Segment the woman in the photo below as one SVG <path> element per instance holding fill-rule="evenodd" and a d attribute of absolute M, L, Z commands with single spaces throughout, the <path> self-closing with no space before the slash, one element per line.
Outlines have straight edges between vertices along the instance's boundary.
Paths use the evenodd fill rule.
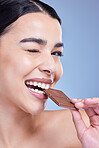
<path fill-rule="evenodd" d="M 63 50 L 62 36 L 61 25 L 61 21 L 54 9 L 47 5 L 37 0 L 1 0 L 0 3 L 0 147 L 3 148 L 52 148 L 78 148 L 82 147 L 87 148 L 99 148 L 99 98 L 84 99 L 86 100 L 82 101 L 79 99 L 72 99 L 72 101 L 78 109 L 81 108 L 85 109 L 81 111 L 75 110 L 71 110 L 71 114 L 69 110 L 53 111 L 44 111 L 45 106 L 48 98 L 46 94 L 44 94 L 43 89 L 53 88 L 56 83 L 60 78 L 63 72 L 62 67 L 60 60 Z M 83 122 L 82 117 L 84 120 Z"/>

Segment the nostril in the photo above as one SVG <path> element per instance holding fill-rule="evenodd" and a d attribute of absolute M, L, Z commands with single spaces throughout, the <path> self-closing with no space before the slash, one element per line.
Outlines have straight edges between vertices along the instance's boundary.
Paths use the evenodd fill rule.
<path fill-rule="evenodd" d="M 45 60 L 39 65 L 39 69 L 40 71 L 49 75 L 56 73 L 57 69 L 57 66 L 54 60 L 55 59 L 47 60 L 43 59 Z"/>
<path fill-rule="evenodd" d="M 51 73 L 50 70 L 43 70 L 44 72 L 50 74 Z"/>

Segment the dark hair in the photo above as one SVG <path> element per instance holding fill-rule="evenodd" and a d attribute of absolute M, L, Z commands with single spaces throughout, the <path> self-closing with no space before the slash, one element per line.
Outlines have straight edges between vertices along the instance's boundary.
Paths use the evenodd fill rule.
<path fill-rule="evenodd" d="M 0 0 L 0 35 L 2 35 L 8 31 L 9 30 L 9 26 L 21 16 L 29 13 L 35 12 L 35 13 L 37 12 L 46 13 L 52 17 L 53 18 L 57 19 L 61 25 L 61 20 L 55 10 L 50 6 L 38 0 Z"/>

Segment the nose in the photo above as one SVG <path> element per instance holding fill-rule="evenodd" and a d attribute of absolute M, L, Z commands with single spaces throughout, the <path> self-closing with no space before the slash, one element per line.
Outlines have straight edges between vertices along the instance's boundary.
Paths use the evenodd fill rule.
<path fill-rule="evenodd" d="M 42 62 L 39 67 L 39 70 L 44 73 L 48 75 L 52 75 L 56 73 L 57 69 L 56 65 L 57 67 L 55 60 L 51 54 L 47 54 L 42 57 L 43 58 Z"/>

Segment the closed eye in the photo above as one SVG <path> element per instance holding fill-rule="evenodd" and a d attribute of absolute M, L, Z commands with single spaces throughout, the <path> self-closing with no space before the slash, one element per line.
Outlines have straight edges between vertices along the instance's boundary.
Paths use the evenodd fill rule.
<path fill-rule="evenodd" d="M 58 51 L 54 51 L 56 52 L 51 53 L 51 55 L 60 56 L 60 57 L 63 56 L 62 52 Z"/>
<path fill-rule="evenodd" d="M 39 52 L 39 50 L 37 50 L 33 49 L 33 50 L 30 49 L 26 51 L 31 52 Z"/>

